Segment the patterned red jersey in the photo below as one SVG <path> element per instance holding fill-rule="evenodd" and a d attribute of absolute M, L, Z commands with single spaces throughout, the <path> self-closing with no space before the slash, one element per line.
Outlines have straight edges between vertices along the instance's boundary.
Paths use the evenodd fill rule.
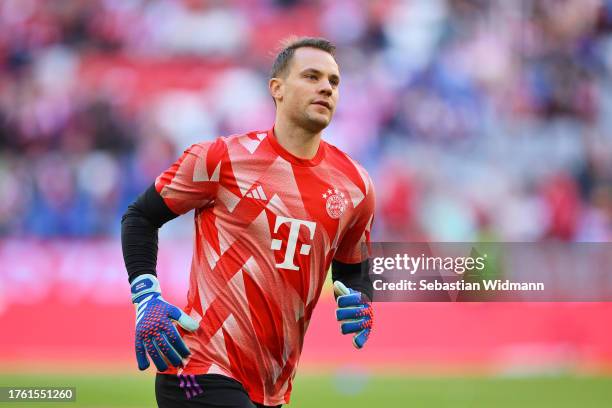
<path fill-rule="evenodd" d="M 371 180 L 365 170 L 337 148 L 322 140 L 314 158 L 307 160 L 296 157 L 282 148 L 272 130 L 225 137 L 191 146 L 176 163 L 156 179 L 156 188 L 172 211 L 179 215 L 195 208 L 195 240 L 186 313 L 198 321 L 201 327 L 194 333 L 183 333 L 185 342 L 192 353 L 180 374 L 222 374 L 240 381 L 253 401 L 267 405 L 288 404 L 293 379 L 303 344 L 304 336 L 332 259 L 347 263 L 360 263 L 367 257 L 362 244 L 368 244 L 374 209 L 374 193 Z M 165 373 L 177 373 L 171 369 Z"/>

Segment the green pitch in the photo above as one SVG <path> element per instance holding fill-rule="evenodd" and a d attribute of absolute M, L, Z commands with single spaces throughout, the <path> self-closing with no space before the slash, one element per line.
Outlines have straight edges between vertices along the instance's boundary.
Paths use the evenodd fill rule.
<path fill-rule="evenodd" d="M 415 377 L 354 375 L 350 377 L 304 374 L 296 378 L 292 402 L 289 407 L 311 407 L 315 408 L 336 407 L 364 408 L 383 407 L 490 408 L 576 408 L 603 408 L 612 406 L 612 377 L 568 377 L 493 378 L 471 377 L 445 378 L 419 378 Z M 49 408 L 70 407 L 106 408 L 113 407 L 154 407 L 153 386 L 153 377 L 147 374 L 139 375 L 10 375 L 0 375 L 0 386 L 74 386 L 77 390 L 77 403 L 0 403 L 0 406 L 21 407 L 45 407 Z"/>

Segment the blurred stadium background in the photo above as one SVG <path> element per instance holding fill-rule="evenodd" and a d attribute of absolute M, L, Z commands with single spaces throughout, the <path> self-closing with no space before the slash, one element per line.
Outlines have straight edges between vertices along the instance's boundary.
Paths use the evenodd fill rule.
<path fill-rule="evenodd" d="M 78 407 L 153 406 L 152 374 L 138 374 L 133 355 L 133 313 L 119 245 L 120 217 L 128 204 L 192 142 L 272 126 L 274 110 L 266 86 L 274 49 L 288 35 L 322 35 L 336 42 L 343 77 L 339 110 L 325 137 L 365 165 L 377 186 L 376 241 L 610 241 L 612 233 L 612 0 L 375 0 L 370 1 L 228 0 L 1 0 L 0 9 L 0 385 L 77 385 Z M 352 406 L 523 407 L 606 407 L 612 405 L 612 330 L 612 303 L 377 304 L 377 328 L 367 348 L 359 353 L 339 334 L 333 315 L 332 295 L 323 295 L 308 333 L 292 406 L 334 406 L 341 401 Z M 166 297 L 184 305 L 193 224 L 187 216 L 162 228 L 159 270 Z"/>

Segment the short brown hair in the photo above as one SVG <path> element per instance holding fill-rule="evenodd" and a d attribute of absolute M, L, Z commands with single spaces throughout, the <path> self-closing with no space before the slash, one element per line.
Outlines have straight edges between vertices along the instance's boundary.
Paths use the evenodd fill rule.
<path fill-rule="evenodd" d="M 291 37 L 282 42 L 283 47 L 276 56 L 270 72 L 270 78 L 274 78 L 282 75 L 289 65 L 296 49 L 304 47 L 316 48 L 326 52 L 335 57 L 336 46 L 328 40 L 323 38 L 309 37 Z"/>

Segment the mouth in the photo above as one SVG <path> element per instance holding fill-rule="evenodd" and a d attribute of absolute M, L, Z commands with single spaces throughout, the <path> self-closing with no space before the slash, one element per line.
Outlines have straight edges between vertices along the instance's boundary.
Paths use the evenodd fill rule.
<path fill-rule="evenodd" d="M 331 106 L 328 102 L 320 100 L 312 103 L 312 104 L 319 105 L 326 107 L 329 110 L 331 110 Z"/>

